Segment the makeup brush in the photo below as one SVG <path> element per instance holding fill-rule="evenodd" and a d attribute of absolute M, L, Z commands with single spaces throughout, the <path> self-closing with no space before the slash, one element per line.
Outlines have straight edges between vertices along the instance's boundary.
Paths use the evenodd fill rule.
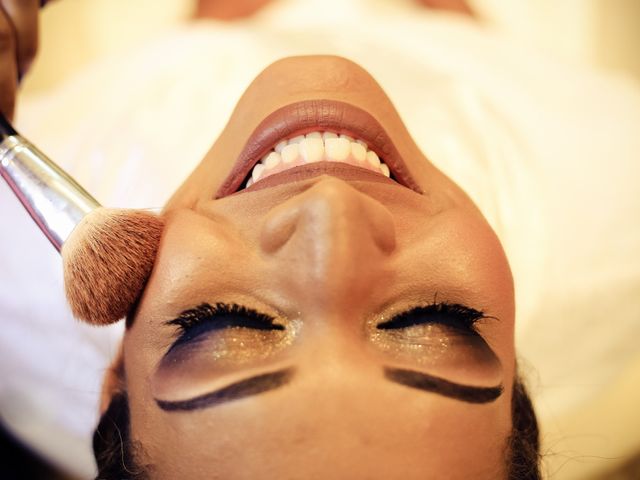
<path fill-rule="evenodd" d="M 115 322 L 130 313 L 144 287 L 153 267 L 163 228 L 163 220 L 156 215 L 144 210 L 108 209 L 103 207 L 69 175 L 16 131 L 0 113 L 0 173 L 43 233 L 62 255 L 64 271 L 65 292 L 73 314 L 77 318 L 92 324 L 104 325 Z"/>
<path fill-rule="evenodd" d="M 153 267 L 163 228 L 163 222 L 160 217 L 147 211 L 139 210 L 97 208 L 84 217 L 62 247 L 62 255 L 66 296 L 74 316 L 93 324 L 109 324 L 128 315 L 142 292 Z"/>

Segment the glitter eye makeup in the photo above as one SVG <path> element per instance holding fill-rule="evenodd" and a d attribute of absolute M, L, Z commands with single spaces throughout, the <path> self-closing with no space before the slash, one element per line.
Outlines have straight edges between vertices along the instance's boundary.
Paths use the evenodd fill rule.
<path fill-rule="evenodd" d="M 163 357 L 160 367 L 177 366 L 186 362 L 206 362 L 216 361 L 219 366 L 236 363 L 241 364 L 256 359 L 263 359 L 270 355 L 272 351 L 292 337 L 291 329 L 287 330 L 284 325 L 275 322 L 274 317 L 234 303 L 230 304 L 220 302 L 213 305 L 205 303 L 183 312 L 176 318 L 165 323 L 170 326 L 177 326 L 177 338 Z"/>
<path fill-rule="evenodd" d="M 286 326 L 271 316 L 234 303 L 203 303 L 192 309 L 186 310 L 174 319 L 164 323 L 175 329 L 174 340 L 159 362 L 154 377 L 153 385 L 154 393 L 163 396 L 171 392 L 178 392 L 195 395 L 208 390 L 216 379 L 239 369 L 265 365 L 266 361 L 279 358 L 277 354 L 293 342 L 295 335 L 295 325 L 289 321 Z"/>
<path fill-rule="evenodd" d="M 435 303 L 425 306 L 418 306 L 397 315 L 392 318 L 377 325 L 378 330 L 405 330 L 414 326 L 428 324 L 436 324 L 446 326 L 461 332 L 476 333 L 475 326 L 477 322 L 485 317 L 484 313 L 473 308 L 458 304 L 446 303 Z"/>
<path fill-rule="evenodd" d="M 178 325 L 181 333 L 179 337 L 170 348 L 167 354 L 183 345 L 196 340 L 209 332 L 235 328 L 242 328 L 263 331 L 285 331 L 284 325 L 274 323 L 274 318 L 270 316 L 237 304 L 227 304 L 218 302 L 214 306 L 204 303 L 195 308 L 184 311 L 175 319 L 167 322 L 168 325 Z"/>
<path fill-rule="evenodd" d="M 445 303 L 434 303 L 426 305 L 415 306 L 375 325 L 370 326 L 368 332 L 372 345 L 398 364 L 408 367 L 418 367 L 459 382 L 475 381 L 479 378 L 497 379 L 502 368 L 497 357 L 477 330 L 478 322 L 488 318 L 483 312 L 461 304 Z"/>
<path fill-rule="evenodd" d="M 291 375 L 285 375 L 287 381 L 281 381 L 281 373 L 261 373 L 220 387 L 219 381 L 227 374 L 269 365 L 270 359 L 282 358 L 276 354 L 292 343 L 297 330 L 296 325 L 287 323 L 287 327 L 274 317 L 237 304 L 217 303 L 213 305 L 205 303 L 185 311 L 176 318 L 165 323 L 169 326 L 176 327 L 175 340 L 161 360 L 157 371 L 154 392 L 158 406 L 164 410 L 192 410 L 204 408 L 276 388 L 289 382 Z M 388 380 L 411 388 L 428 391 L 471 403 L 485 403 L 495 400 L 502 391 L 500 385 L 501 363 L 477 330 L 477 323 L 486 317 L 483 312 L 460 304 L 435 303 L 413 307 L 370 327 L 369 341 L 393 361 L 382 370 Z"/>

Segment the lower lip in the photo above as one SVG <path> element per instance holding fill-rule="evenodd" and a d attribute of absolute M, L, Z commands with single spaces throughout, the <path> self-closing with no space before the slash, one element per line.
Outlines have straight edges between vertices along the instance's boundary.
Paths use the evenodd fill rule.
<path fill-rule="evenodd" d="M 336 162 L 323 161 L 295 167 L 270 176 L 236 193 L 250 192 L 285 184 L 306 180 L 315 177 L 323 175 L 328 175 L 342 179 L 346 181 L 362 181 L 375 182 L 393 185 L 400 186 L 397 182 L 383 175 L 364 168 L 359 167 L 344 163 Z"/>
<path fill-rule="evenodd" d="M 420 194 L 422 190 L 413 178 L 391 139 L 375 117 L 358 107 L 341 101 L 322 99 L 311 99 L 290 104 L 280 108 L 261 121 L 250 136 L 227 177 L 217 191 L 214 198 L 221 198 L 236 192 L 257 162 L 262 157 L 280 140 L 298 135 L 311 128 L 315 131 L 329 131 L 337 133 L 352 133 L 352 137 L 361 139 L 385 162 L 399 183 Z"/>

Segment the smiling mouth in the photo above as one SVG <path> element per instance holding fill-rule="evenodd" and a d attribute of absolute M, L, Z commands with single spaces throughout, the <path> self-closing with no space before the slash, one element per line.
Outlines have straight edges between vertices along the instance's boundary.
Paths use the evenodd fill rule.
<path fill-rule="evenodd" d="M 307 176 L 339 171 L 352 170 L 351 175 L 366 177 L 374 176 L 387 181 L 394 181 L 417 192 L 422 193 L 390 138 L 378 121 L 368 112 L 344 102 L 323 99 L 298 102 L 278 109 L 263 120 L 251 135 L 229 175 L 216 194 L 216 198 L 222 198 L 247 188 L 252 189 L 297 178 L 299 175 L 287 175 L 304 171 Z"/>
<path fill-rule="evenodd" d="M 305 135 L 301 135 L 281 141 L 254 166 L 245 184 L 246 188 L 272 175 L 300 166 L 324 161 L 344 163 L 367 169 L 390 178 L 390 169 L 378 156 L 375 152 L 369 149 L 367 143 L 360 139 L 355 139 L 347 135 L 328 131 L 315 131 Z"/>

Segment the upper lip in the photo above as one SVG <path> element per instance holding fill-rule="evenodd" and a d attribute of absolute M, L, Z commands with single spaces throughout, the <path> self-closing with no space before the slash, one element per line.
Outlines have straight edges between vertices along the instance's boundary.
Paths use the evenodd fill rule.
<path fill-rule="evenodd" d="M 313 131 L 323 130 L 346 134 L 362 140 L 386 163 L 396 180 L 401 184 L 419 193 L 422 192 L 386 131 L 374 117 L 363 109 L 341 101 L 321 99 L 296 102 L 280 108 L 264 118 L 250 136 L 229 174 L 216 194 L 216 198 L 221 198 L 236 192 L 245 178 L 261 158 L 270 151 L 278 141 Z"/>

